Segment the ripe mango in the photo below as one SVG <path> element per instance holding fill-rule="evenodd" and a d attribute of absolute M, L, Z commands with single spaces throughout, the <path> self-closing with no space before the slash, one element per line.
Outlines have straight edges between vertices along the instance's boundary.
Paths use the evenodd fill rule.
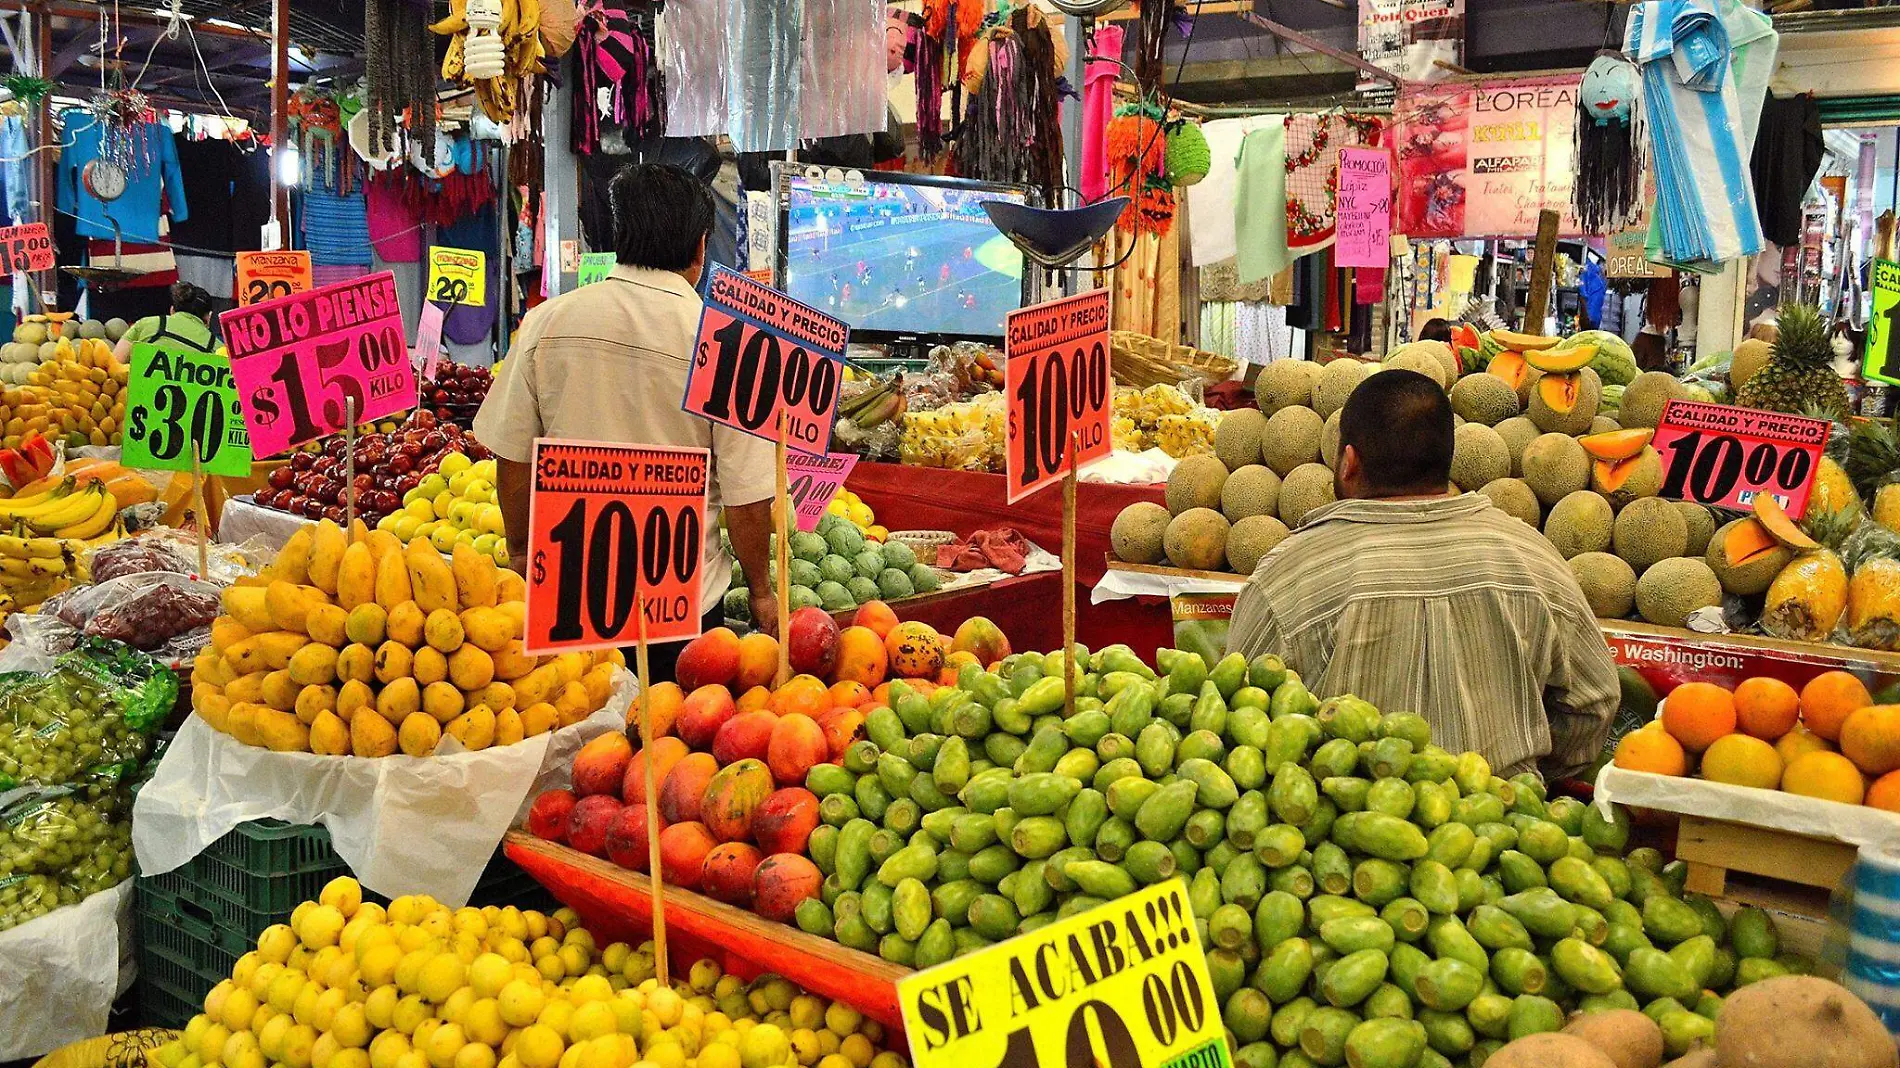
<path fill-rule="evenodd" d="M 277 629 L 268 607 L 266 599 L 266 587 L 252 587 L 230 586 L 221 593 L 221 605 L 226 616 L 237 625 L 252 634 Z M 232 635 L 231 645 L 239 644 L 243 639 Z"/>
<path fill-rule="evenodd" d="M 458 543 L 452 550 L 451 567 L 458 603 L 464 608 L 494 605 L 497 598 L 497 568 L 491 556 L 475 551 L 472 547 Z"/>
<path fill-rule="evenodd" d="M 485 706 L 477 705 L 453 719 L 447 727 L 447 733 L 456 738 L 470 751 L 478 751 L 489 747 L 496 740 L 497 716 Z"/>
<path fill-rule="evenodd" d="M 462 646 L 465 637 L 463 627 L 459 617 L 454 611 L 447 609 L 437 609 L 429 612 L 424 624 L 424 637 L 429 646 L 446 655 L 455 652 Z"/>
<path fill-rule="evenodd" d="M 375 649 L 368 645 L 351 643 L 339 652 L 335 667 L 335 674 L 339 682 L 355 681 L 361 683 L 367 683 L 375 677 Z"/>
<path fill-rule="evenodd" d="M 336 709 L 338 717 L 346 723 L 353 723 L 356 711 L 365 708 L 375 708 L 375 694 L 364 682 L 352 680 L 344 682 L 338 691 Z"/>
<path fill-rule="evenodd" d="M 272 709 L 262 709 L 255 716 L 255 729 L 258 737 L 266 748 L 279 752 L 307 752 L 310 748 L 308 727 L 287 711 Z"/>
<path fill-rule="evenodd" d="M 473 645 L 463 645 L 454 651 L 447 661 L 449 679 L 458 688 L 464 690 L 477 690 L 488 686 L 494 679 L 494 662 L 487 652 Z"/>
<path fill-rule="evenodd" d="M 456 583 L 449 564 L 429 542 L 419 539 L 410 543 L 404 550 L 404 559 L 414 599 L 425 613 L 441 609 L 455 610 L 457 606 Z"/>
<path fill-rule="evenodd" d="M 514 635 L 514 623 L 508 615 L 495 607 L 478 606 L 464 609 L 460 618 L 466 641 L 480 649 L 492 653 L 501 650 Z"/>
<path fill-rule="evenodd" d="M 512 708 L 504 708 L 496 714 L 493 744 L 499 746 L 511 745 L 521 741 L 526 735 L 521 715 Z"/>
<path fill-rule="evenodd" d="M 310 583 L 327 595 L 335 595 L 338 590 L 338 577 L 343 556 L 349 544 L 348 535 L 334 522 L 325 518 L 316 524 L 313 534 L 308 569 Z"/>
<path fill-rule="evenodd" d="M 328 685 L 310 685 L 303 688 L 296 700 L 294 711 L 298 719 L 305 724 L 313 726 L 317 718 L 324 712 L 334 713 L 338 699 L 338 691 L 336 687 Z"/>
<path fill-rule="evenodd" d="M 288 664 L 289 678 L 301 686 L 318 686 L 330 684 L 336 677 L 337 649 L 314 641 L 305 645 L 294 654 Z"/>
<path fill-rule="evenodd" d="M 552 704 L 542 702 L 528 705 L 519 713 L 525 735 L 530 737 L 545 733 L 551 730 L 557 721 L 557 712 Z"/>
<path fill-rule="evenodd" d="M 422 646 L 426 615 L 415 601 L 409 600 L 397 604 L 389 609 L 385 628 L 387 637 L 413 649 Z"/>
<path fill-rule="evenodd" d="M 280 550 L 270 567 L 272 577 L 296 584 L 302 584 L 308 581 L 308 567 L 316 530 L 316 524 L 306 524 L 293 533 Z"/>
<path fill-rule="evenodd" d="M 372 647 L 381 643 L 385 638 L 387 614 L 383 607 L 373 601 L 357 605 L 350 609 L 345 626 L 345 633 L 349 641 Z"/>
<path fill-rule="evenodd" d="M 430 684 L 444 681 L 448 678 L 449 670 L 448 657 L 438 650 L 425 644 L 416 650 L 412 667 L 412 673 L 420 685 L 426 686 Z"/>
<path fill-rule="evenodd" d="M 401 552 L 392 550 L 384 553 L 377 561 L 377 570 L 374 589 L 376 602 L 386 610 L 392 610 L 398 605 L 412 599 L 411 583 Z"/>
<path fill-rule="evenodd" d="M 435 682 L 423 688 L 421 692 L 421 708 L 438 722 L 446 724 L 464 712 L 464 699 L 460 691 L 448 682 Z"/>
<path fill-rule="evenodd" d="M 380 715 L 358 715 L 350 720 L 350 747 L 354 755 L 366 757 L 381 757 L 393 754 L 397 748 L 397 729 Z"/>
<path fill-rule="evenodd" d="M 352 610 L 361 605 L 375 603 L 377 561 L 367 542 L 359 541 L 348 546 L 343 552 L 336 577 L 336 601 L 344 610 Z"/>
<path fill-rule="evenodd" d="M 347 628 L 348 613 L 342 608 L 332 604 L 324 604 L 312 608 L 306 619 L 306 629 L 313 641 L 333 648 L 339 648 L 348 643 Z"/>
<path fill-rule="evenodd" d="M 320 755 L 344 756 L 351 754 L 351 734 L 349 728 L 333 711 L 323 711 L 310 726 L 309 743 L 311 752 Z"/>
<path fill-rule="evenodd" d="M 268 673 L 263 680 L 261 691 L 265 705 L 272 709 L 287 712 L 293 710 L 300 691 L 300 686 L 293 680 L 288 670 L 277 670 Z"/>
<path fill-rule="evenodd" d="M 441 737 L 441 726 L 435 719 L 421 712 L 415 712 L 403 719 L 398 734 L 399 747 L 405 754 L 413 756 L 427 756 L 432 754 Z"/>
<path fill-rule="evenodd" d="M 376 707 L 381 716 L 392 724 L 403 724 L 409 717 L 421 710 L 421 698 L 420 689 L 412 678 L 405 677 L 388 684 L 377 694 Z"/>

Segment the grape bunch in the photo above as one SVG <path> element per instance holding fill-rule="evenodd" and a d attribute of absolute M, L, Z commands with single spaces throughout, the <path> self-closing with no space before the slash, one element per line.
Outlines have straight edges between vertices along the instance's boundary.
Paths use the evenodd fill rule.
<path fill-rule="evenodd" d="M 168 583 L 159 585 L 131 599 L 123 601 L 85 621 L 81 629 L 88 635 L 123 642 L 142 651 L 153 650 L 175 637 L 209 625 L 219 615 L 220 603 L 217 596 Z"/>
<path fill-rule="evenodd" d="M 0 811 L 0 931 L 119 884 L 133 873 L 130 823 L 122 791 L 110 791 L 88 800 L 88 792 L 64 787 L 31 791 Z"/>
<path fill-rule="evenodd" d="M 0 688 L 0 790 L 17 784 L 56 785 L 93 779 L 113 780 L 144 756 L 150 740 L 127 716 L 121 702 L 124 691 L 103 671 L 88 670 L 83 662 L 63 658 L 53 671 L 9 678 Z"/>

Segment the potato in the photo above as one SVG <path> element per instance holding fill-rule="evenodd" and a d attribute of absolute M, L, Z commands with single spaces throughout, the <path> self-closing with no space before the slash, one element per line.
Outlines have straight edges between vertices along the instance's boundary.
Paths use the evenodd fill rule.
<path fill-rule="evenodd" d="M 1718 1068 L 1718 1063 L 1715 1051 L 1708 1047 L 1699 1047 L 1681 1057 L 1668 1063 L 1662 1068 Z"/>
<path fill-rule="evenodd" d="M 1620 1068 L 1657 1068 L 1664 1054 L 1664 1040 L 1658 1024 L 1642 1013 L 1628 1008 L 1578 1015 L 1567 1023 L 1561 1033 L 1581 1038 L 1606 1054 Z"/>
<path fill-rule="evenodd" d="M 1718 1018 L 1716 1030 L 1716 1061 L 1724 1068 L 1895 1068 L 1900 1059 L 1894 1040 L 1871 1009 L 1862 1000 L 1836 983 L 1808 976 L 1783 976 L 1750 984 L 1729 995 Z"/>
<path fill-rule="evenodd" d="M 1539 1033 L 1515 1040 L 1500 1048 L 1485 1062 L 1486 1068 L 1619 1068 L 1616 1062 L 1584 1038 L 1562 1033 Z"/>

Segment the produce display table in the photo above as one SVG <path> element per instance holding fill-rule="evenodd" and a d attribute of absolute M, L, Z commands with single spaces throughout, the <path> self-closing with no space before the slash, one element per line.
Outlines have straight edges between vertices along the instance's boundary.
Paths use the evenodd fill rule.
<path fill-rule="evenodd" d="M 670 945 L 684 938 L 720 950 L 726 969 L 748 979 L 763 971 L 776 973 L 820 996 L 844 1001 L 898 1032 L 904 1027 L 894 984 L 911 970 L 689 891 L 665 888 L 666 928 Z M 651 936 L 651 885 L 648 877 L 561 845 L 514 830 L 504 840 L 506 855 L 580 916 L 599 941 L 621 940 L 637 945 Z"/>

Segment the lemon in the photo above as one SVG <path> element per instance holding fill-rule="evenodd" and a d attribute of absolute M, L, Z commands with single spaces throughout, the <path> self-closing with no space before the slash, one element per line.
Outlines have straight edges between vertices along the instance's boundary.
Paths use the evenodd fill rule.
<path fill-rule="evenodd" d="M 336 1013 L 347 1001 L 347 993 L 339 988 L 322 991 L 312 1008 L 310 1023 L 320 1032 L 327 1032 L 332 1027 Z"/>
<path fill-rule="evenodd" d="M 336 944 L 345 922 L 344 916 L 337 908 L 327 905 L 317 905 L 304 916 L 301 925 L 293 921 L 292 927 L 297 933 L 302 944 L 313 950 Z"/>
<path fill-rule="evenodd" d="M 369 1068 L 367 1052 L 361 1049 L 344 1048 L 339 1050 L 330 1062 L 329 1068 Z"/>
<path fill-rule="evenodd" d="M 613 988 L 605 977 L 598 975 L 585 975 L 575 980 L 568 991 L 568 999 L 578 1004 L 595 1001 L 606 1001 L 614 996 Z"/>
<path fill-rule="evenodd" d="M 367 987 L 376 988 L 394 983 L 398 968 L 406 955 L 393 942 L 372 947 L 359 958 L 358 972 Z"/>
<path fill-rule="evenodd" d="M 615 1016 L 617 1031 L 631 1035 L 638 1033 L 643 1007 L 643 999 L 635 992 L 624 992 L 607 1003 Z"/>
<path fill-rule="evenodd" d="M 463 986 L 468 968 L 459 957 L 452 954 L 442 953 L 430 958 L 422 967 L 417 978 L 417 990 L 428 1001 L 441 1004 Z"/>
<path fill-rule="evenodd" d="M 262 1001 L 266 999 L 272 982 L 287 969 L 287 965 L 266 962 L 259 965 L 252 973 L 248 982 L 244 984 L 234 984 L 234 989 L 247 989 L 253 998 Z M 300 969 L 289 969 L 295 971 Z"/>
<path fill-rule="evenodd" d="M 395 1068 L 399 1058 L 412 1049 L 407 1036 L 399 1032 L 384 1030 L 371 1042 L 368 1049 L 371 1068 Z"/>
<path fill-rule="evenodd" d="M 801 995 L 794 998 L 789 1010 L 791 1019 L 795 1028 L 816 1030 L 824 1025 L 825 1004 L 821 999 L 808 995 Z"/>
<path fill-rule="evenodd" d="M 557 982 L 566 977 L 567 973 L 566 966 L 558 954 L 550 954 L 536 958 L 534 964 L 540 974 L 549 981 Z"/>
<path fill-rule="evenodd" d="M 432 1068 L 452 1068 L 457 1055 L 466 1043 L 466 1037 L 460 1025 L 452 1022 L 443 1022 L 428 1036 L 425 1051 Z"/>
<path fill-rule="evenodd" d="M 299 1022 L 286 1033 L 281 1043 L 278 1060 L 291 1068 L 307 1068 L 311 1065 L 314 1045 L 317 1036 L 313 1026 Z"/>
<path fill-rule="evenodd" d="M 429 1063 L 424 1053 L 419 1050 L 412 1049 L 398 1058 L 396 1068 L 429 1068 Z"/>
<path fill-rule="evenodd" d="M 683 1050 L 677 1043 L 663 1040 L 648 1046 L 644 1057 L 658 1068 L 685 1068 L 686 1056 Z"/>
<path fill-rule="evenodd" d="M 510 962 L 498 954 L 489 952 L 478 955 L 468 966 L 467 982 L 479 998 L 494 998 L 512 977 L 512 968 Z"/>
<path fill-rule="evenodd" d="M 445 1024 L 441 1020 L 431 1017 L 425 1019 L 418 1023 L 411 1039 L 414 1051 L 422 1055 L 427 1061 L 427 1052 L 429 1044 L 435 1033 Z"/>
<path fill-rule="evenodd" d="M 542 957 L 553 955 L 557 953 L 561 945 L 559 941 L 544 934 L 533 939 L 529 944 L 529 951 L 532 958 L 538 961 Z"/>
<path fill-rule="evenodd" d="M 497 1001 L 501 1020 L 511 1027 L 524 1027 L 535 1022 L 545 1004 L 545 998 L 538 984 L 516 979 L 504 985 L 497 996 Z"/>
<path fill-rule="evenodd" d="M 232 1033 L 225 1042 L 220 1059 L 222 1063 L 230 1068 L 263 1068 L 264 1060 L 255 1036 L 247 1030 L 239 1030 Z"/>
<path fill-rule="evenodd" d="M 285 962 L 298 941 L 296 933 L 286 924 L 274 924 L 267 928 L 259 935 L 257 954 L 262 960 L 281 964 Z"/>
<path fill-rule="evenodd" d="M 396 938 L 397 945 L 406 953 L 430 947 L 435 944 L 436 940 L 429 932 L 420 927 L 414 926 L 409 926 L 399 929 Z"/>
<path fill-rule="evenodd" d="M 436 1012 L 439 1019 L 463 1024 L 463 1018 L 468 1008 L 476 999 L 471 987 L 463 986 L 454 991 Z"/>
<path fill-rule="evenodd" d="M 617 1018 L 611 1006 L 605 1000 L 584 1002 L 575 1009 L 568 1026 L 568 1037 L 577 1043 L 617 1032 Z"/>
<path fill-rule="evenodd" d="M 569 1032 L 570 1022 L 576 1006 L 565 1000 L 549 1000 L 538 1016 L 536 1022 L 551 1028 L 559 1035 L 565 1037 Z"/>
<path fill-rule="evenodd" d="M 530 962 L 530 957 L 526 944 L 514 936 L 506 936 L 493 940 L 491 944 L 492 951 L 511 964 L 515 963 Z"/>
<path fill-rule="evenodd" d="M 465 907 L 452 914 L 455 931 L 472 934 L 479 938 L 486 935 L 489 929 L 488 921 L 479 908 Z"/>
<path fill-rule="evenodd" d="M 295 1024 L 294 1019 L 287 1015 L 277 1015 L 257 1031 L 257 1040 L 259 1048 L 267 1058 L 281 1060 L 281 1049 L 285 1036 Z"/>
<path fill-rule="evenodd" d="M 565 1045 L 561 1036 L 554 1028 L 538 1023 L 524 1028 L 520 1033 L 513 1047 L 512 1054 L 523 1068 L 556 1068 L 565 1049 Z"/>
<path fill-rule="evenodd" d="M 826 1008 L 824 1016 L 826 1028 L 842 1037 L 856 1032 L 863 1020 L 862 1014 L 854 1008 L 841 1002 L 833 1002 Z"/>
<path fill-rule="evenodd" d="M 697 1068 L 741 1068 L 740 1055 L 736 1048 L 722 1043 L 717 1043 L 701 1049 L 696 1059 Z"/>
<path fill-rule="evenodd" d="M 662 1027 L 670 1028 L 679 1022 L 683 1009 L 683 1002 L 679 995 L 670 988 L 657 988 L 646 996 L 646 1008 L 653 1013 Z"/>
<path fill-rule="evenodd" d="M 789 1038 L 792 1053 L 801 1065 L 813 1065 L 822 1054 L 815 1031 L 803 1027 L 793 1030 Z"/>
<path fill-rule="evenodd" d="M 318 900 L 320 904 L 335 909 L 346 918 L 353 915 L 362 902 L 362 892 L 360 886 L 355 879 L 348 876 L 339 876 L 327 883 L 319 893 Z"/>
<path fill-rule="evenodd" d="M 563 945 L 556 956 L 567 975 L 577 977 L 585 974 L 591 962 L 590 950 L 580 944 L 570 943 Z"/>
<path fill-rule="evenodd" d="M 494 1050 L 487 1045 L 471 1042 L 462 1047 L 455 1055 L 452 1068 L 495 1068 L 497 1058 Z"/>
<path fill-rule="evenodd" d="M 419 995 L 410 994 L 401 998 L 393 1010 L 392 1025 L 396 1030 L 413 1036 L 423 1022 L 432 1018 L 432 1010 Z"/>
<path fill-rule="evenodd" d="M 342 1047 L 333 1036 L 325 1030 L 317 1036 L 312 1048 L 311 1057 L 312 1068 L 328 1068 Z"/>
<path fill-rule="evenodd" d="M 776 1026 L 768 1024 L 761 1024 L 752 1028 L 743 1036 L 739 1049 L 742 1068 L 774 1068 L 784 1064 L 790 1053 L 790 1044 L 786 1033 Z M 868 1066 L 869 1054 L 857 1068 Z"/>
<path fill-rule="evenodd" d="M 346 988 L 357 978 L 358 970 L 354 957 L 334 946 L 324 951 L 333 955 L 313 974 L 321 976 L 326 985 L 335 988 Z"/>
<path fill-rule="evenodd" d="M 531 941 L 547 935 L 550 929 L 546 915 L 536 910 L 526 910 L 522 912 L 524 932 L 520 937 Z"/>
<path fill-rule="evenodd" d="M 482 998 L 472 1003 L 465 1012 L 461 1021 L 469 1041 L 490 1046 L 499 1046 L 505 1039 L 509 1028 L 502 1018 L 498 1003 L 494 998 Z"/>
<path fill-rule="evenodd" d="M 298 995 L 292 1009 L 292 1014 L 300 1024 L 311 1024 L 314 1016 L 316 1003 L 322 992 L 321 987 L 315 983 L 306 983 Z"/>
<path fill-rule="evenodd" d="M 393 984 L 379 986 L 369 993 L 364 1002 L 365 1017 L 371 1025 L 381 1031 L 393 1029 L 394 1013 L 401 999 L 401 994 Z"/>

